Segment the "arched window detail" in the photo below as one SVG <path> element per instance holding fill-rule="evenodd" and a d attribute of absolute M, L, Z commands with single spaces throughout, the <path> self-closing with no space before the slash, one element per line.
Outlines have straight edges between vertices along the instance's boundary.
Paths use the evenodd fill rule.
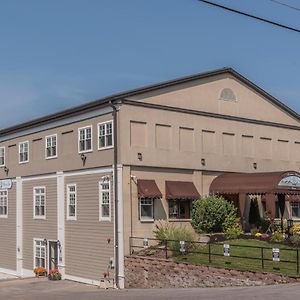
<path fill-rule="evenodd" d="M 224 88 L 221 92 L 220 96 L 220 100 L 231 101 L 237 101 L 236 96 L 232 90 L 233 89 L 228 88 Z"/>

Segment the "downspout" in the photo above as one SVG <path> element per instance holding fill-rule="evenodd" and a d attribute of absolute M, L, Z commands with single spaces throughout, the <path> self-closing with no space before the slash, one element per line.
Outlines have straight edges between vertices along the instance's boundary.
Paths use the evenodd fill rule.
<path fill-rule="evenodd" d="M 118 137 L 117 126 L 117 109 L 115 105 L 111 102 L 111 106 L 113 110 L 113 130 L 114 152 L 113 164 L 114 168 L 114 200 L 115 214 L 114 218 L 115 222 L 115 277 L 116 287 L 119 288 L 119 241 L 118 234 L 119 230 L 118 217 L 118 175 L 117 171 L 118 155 L 118 142 L 117 135 Z"/>

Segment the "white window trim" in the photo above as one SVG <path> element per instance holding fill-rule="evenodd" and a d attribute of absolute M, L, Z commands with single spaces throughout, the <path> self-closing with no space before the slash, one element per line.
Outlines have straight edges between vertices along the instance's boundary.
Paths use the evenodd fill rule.
<path fill-rule="evenodd" d="M 143 218 L 141 215 L 141 200 L 142 200 L 144 199 L 139 199 L 139 218 L 142 223 L 153 222 L 154 222 L 154 200 L 156 199 L 152 198 L 147 198 L 152 200 L 152 216 L 151 220 L 150 218 Z"/>
<path fill-rule="evenodd" d="M 6 191 L 7 195 L 7 205 L 6 208 L 7 206 L 6 215 L 0 215 L 0 218 L 8 218 L 8 190 L 6 189 L 2 189 L 0 190 L 1 192 Z"/>
<path fill-rule="evenodd" d="M 109 120 L 109 121 L 102 122 L 97 124 L 97 140 L 98 150 L 103 150 L 110 149 L 114 147 L 114 131 L 113 120 Z M 107 123 L 111 123 L 112 125 L 112 145 L 110 146 L 100 147 L 99 139 L 100 135 L 100 125 L 107 124 Z M 105 129 L 106 131 L 106 128 Z"/>
<path fill-rule="evenodd" d="M 299 201 L 291 201 L 290 204 L 291 218 L 291 219 L 296 220 L 300 220 L 300 216 L 293 216 L 292 209 L 293 209 L 292 204 L 292 202 L 297 202 Z M 299 207 L 298 210 L 300 208 L 300 206 L 299 208 L 300 204 L 298 202 L 298 207 Z"/>
<path fill-rule="evenodd" d="M 0 151 L 2 148 L 4 152 L 4 156 L 2 157 L 4 157 L 3 164 L 0 164 L 0 167 L 4 167 L 6 162 L 6 158 L 5 155 L 6 155 L 5 151 L 6 153 L 5 148 L 3 145 L 1 148 L 0 146 Z"/>
<path fill-rule="evenodd" d="M 44 239 L 38 238 L 34 238 L 33 241 L 33 269 L 37 268 L 35 260 L 36 256 L 36 241 L 44 243 Z M 47 245 L 43 245 L 44 248 L 45 246 L 45 268 L 47 271 L 48 259 L 48 252 Z"/>
<path fill-rule="evenodd" d="M 67 220 L 77 220 L 77 185 L 75 184 L 67 184 L 66 189 L 67 187 Z M 75 216 L 69 216 L 69 209 L 70 201 L 69 196 L 70 194 L 69 187 L 75 187 Z"/>
<path fill-rule="evenodd" d="M 19 152 L 18 150 L 19 156 L 19 164 L 21 164 L 28 163 L 29 161 L 29 156 L 30 152 L 29 145 L 29 141 L 22 141 L 24 142 L 19 142 Z M 20 161 L 20 153 L 21 155 L 20 148 L 21 144 L 23 144 L 26 143 L 28 144 L 28 159 L 25 161 Z"/>
<path fill-rule="evenodd" d="M 111 221 L 111 209 L 112 205 L 111 200 L 111 179 L 105 181 L 103 180 L 99 182 L 99 221 Z M 109 217 L 103 217 L 102 214 L 102 184 L 105 183 L 108 181 L 109 187 Z"/>
<path fill-rule="evenodd" d="M 34 219 L 38 219 L 45 220 L 46 218 L 46 187 L 44 186 L 34 186 L 33 189 L 33 217 Z M 36 193 L 36 189 L 44 189 L 45 198 L 44 203 L 44 216 L 36 216 L 35 213 L 35 203 L 36 197 L 35 199 Z"/>
<path fill-rule="evenodd" d="M 91 125 L 87 126 L 78 128 L 78 153 L 88 153 L 93 151 L 93 126 Z M 91 128 L 91 149 L 87 150 L 80 151 L 80 130 L 84 129 L 88 129 L 86 128 Z"/>
<path fill-rule="evenodd" d="M 53 159 L 58 157 L 58 138 L 57 134 L 51 134 L 53 135 L 49 135 L 45 137 L 45 159 Z M 56 155 L 54 156 L 47 156 L 47 138 L 51 138 L 52 137 L 56 137 Z"/>

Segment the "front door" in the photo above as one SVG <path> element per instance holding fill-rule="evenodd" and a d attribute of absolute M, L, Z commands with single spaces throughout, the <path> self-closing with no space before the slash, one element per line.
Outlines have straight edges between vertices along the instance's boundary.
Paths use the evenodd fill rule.
<path fill-rule="evenodd" d="M 56 269 L 58 265 L 58 248 L 57 241 L 49 241 L 49 266 L 49 270 L 54 269 Z"/>

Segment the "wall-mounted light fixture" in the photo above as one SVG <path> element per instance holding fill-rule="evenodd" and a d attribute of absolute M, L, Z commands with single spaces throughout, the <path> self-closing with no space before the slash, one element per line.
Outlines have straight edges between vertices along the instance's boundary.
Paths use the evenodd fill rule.
<path fill-rule="evenodd" d="M 257 163 L 255 161 L 253 164 L 253 168 L 256 169 L 257 169 Z"/>
<path fill-rule="evenodd" d="M 83 152 L 82 154 L 81 152 L 80 157 L 83 163 L 83 167 L 84 166 L 87 158 L 85 154 Z"/>
<path fill-rule="evenodd" d="M 205 158 L 201 158 L 201 165 L 204 166 L 206 165 L 206 161 Z"/>
<path fill-rule="evenodd" d="M 47 239 L 45 237 L 43 241 L 44 245 L 47 245 Z"/>
<path fill-rule="evenodd" d="M 10 169 L 6 166 L 4 166 L 4 171 L 6 174 L 6 176 L 8 176 L 9 170 Z"/>
<path fill-rule="evenodd" d="M 137 176 L 134 175 L 130 175 L 130 179 L 136 184 L 137 184 Z"/>
<path fill-rule="evenodd" d="M 138 160 L 142 161 L 143 157 L 142 158 L 142 153 L 138 152 L 140 153 L 137 154 Z"/>

